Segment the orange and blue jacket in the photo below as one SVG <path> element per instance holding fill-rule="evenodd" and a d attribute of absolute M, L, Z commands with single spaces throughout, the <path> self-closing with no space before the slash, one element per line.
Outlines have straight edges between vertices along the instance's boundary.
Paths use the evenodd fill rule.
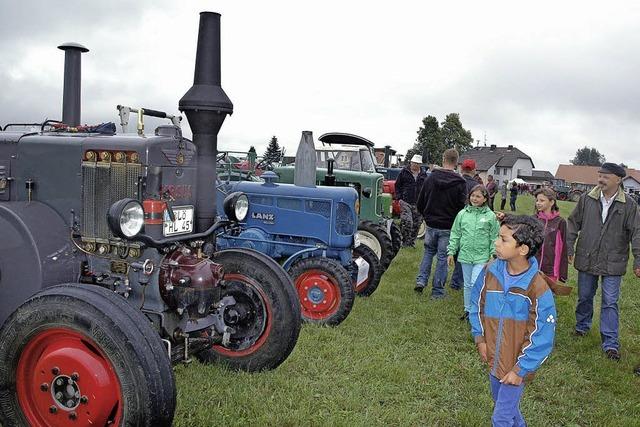
<path fill-rule="evenodd" d="M 498 378 L 503 378 L 509 371 L 513 371 L 526 381 L 531 379 L 536 371 L 548 357 L 553 347 L 557 314 L 553 295 L 546 277 L 539 270 L 537 260 L 533 257 L 529 260 L 530 268 L 522 274 L 507 289 L 504 280 L 507 263 L 503 260 L 495 260 L 484 267 L 473 287 L 469 317 L 473 336 L 476 343 L 486 342 L 488 362 L 491 370 L 491 374 Z"/>

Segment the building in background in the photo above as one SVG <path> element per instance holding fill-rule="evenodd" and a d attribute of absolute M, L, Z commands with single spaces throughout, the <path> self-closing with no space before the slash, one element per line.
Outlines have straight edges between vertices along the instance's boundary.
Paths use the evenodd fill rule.
<path fill-rule="evenodd" d="M 488 175 L 493 175 L 495 180 L 500 184 L 506 180 L 510 181 L 520 176 L 527 177 L 534 177 L 533 171 L 534 165 L 531 157 L 512 145 L 504 147 L 499 147 L 495 145 L 480 147 L 475 147 L 465 152 L 460 156 L 459 165 L 466 159 L 473 159 L 476 163 L 476 170 L 485 183 Z"/>

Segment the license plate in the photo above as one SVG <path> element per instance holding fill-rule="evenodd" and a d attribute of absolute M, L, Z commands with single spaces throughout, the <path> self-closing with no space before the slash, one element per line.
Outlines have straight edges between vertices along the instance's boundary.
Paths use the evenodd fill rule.
<path fill-rule="evenodd" d="M 173 210 L 175 221 L 171 221 L 166 210 L 164 213 L 163 226 L 163 236 L 169 236 L 190 233 L 193 231 L 193 224 L 194 206 L 178 206 L 172 208 Z"/>

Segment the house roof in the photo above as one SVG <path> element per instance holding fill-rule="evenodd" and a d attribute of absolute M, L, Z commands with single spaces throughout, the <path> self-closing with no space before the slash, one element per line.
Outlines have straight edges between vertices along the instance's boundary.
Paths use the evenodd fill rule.
<path fill-rule="evenodd" d="M 548 171 L 537 170 L 533 170 L 531 176 L 519 175 L 517 176 L 520 178 L 525 180 L 526 181 L 539 182 L 548 181 L 552 181 L 554 178 L 553 174 L 552 174 Z"/>
<path fill-rule="evenodd" d="M 598 174 L 599 166 L 566 165 L 561 164 L 558 167 L 555 177 L 558 179 L 563 179 L 568 183 L 579 183 L 593 185 L 597 185 L 598 181 Z M 629 168 L 625 169 L 627 176 L 630 176 L 640 183 L 640 170 Z"/>
<path fill-rule="evenodd" d="M 518 159 L 526 159 L 530 160 L 533 166 L 532 158 L 514 146 L 503 147 L 491 146 L 489 147 L 475 147 L 461 154 L 459 161 L 460 165 L 465 159 L 472 159 L 476 161 L 476 171 L 488 171 L 492 166 L 512 168 Z"/>

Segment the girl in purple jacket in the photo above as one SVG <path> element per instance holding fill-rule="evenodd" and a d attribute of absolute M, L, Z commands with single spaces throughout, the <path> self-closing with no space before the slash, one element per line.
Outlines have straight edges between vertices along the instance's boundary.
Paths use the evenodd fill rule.
<path fill-rule="evenodd" d="M 544 240 L 542 248 L 536 255 L 541 271 L 555 281 L 566 282 L 568 271 L 568 261 L 566 240 L 567 228 L 567 223 L 560 215 L 556 200 L 556 194 L 551 188 L 542 188 L 533 193 L 536 199 L 535 204 L 536 216 L 542 223 L 544 230 Z"/>

